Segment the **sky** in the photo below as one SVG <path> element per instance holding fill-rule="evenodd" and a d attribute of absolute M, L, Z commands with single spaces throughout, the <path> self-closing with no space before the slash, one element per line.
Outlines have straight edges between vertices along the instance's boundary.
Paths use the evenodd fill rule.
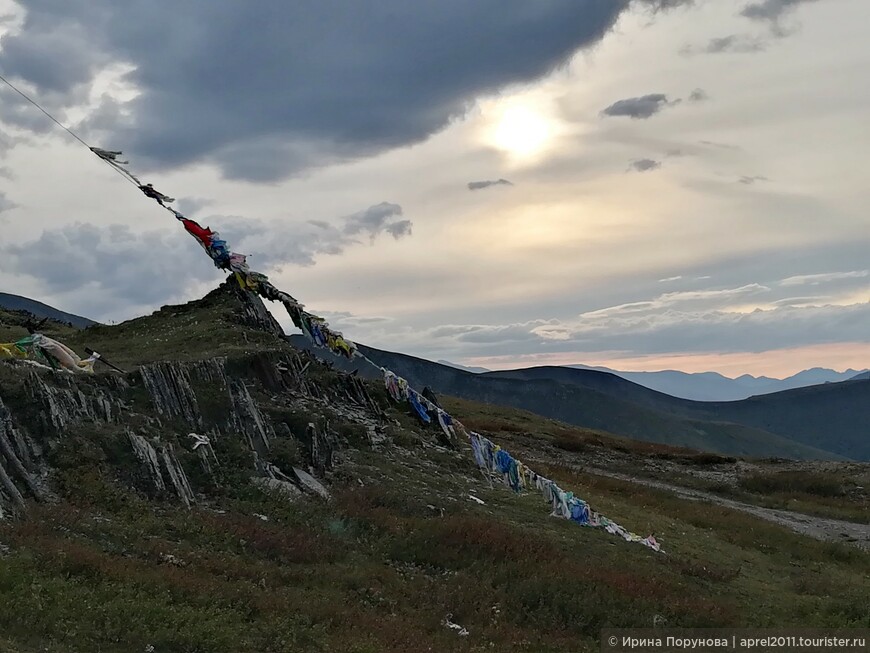
<path fill-rule="evenodd" d="M 621 370 L 673 369 L 782 377 L 812 366 L 862 369 L 870 366 L 870 189 L 866 182 L 869 46 L 870 3 L 865 0 L 501 0 L 406 2 L 188 0 L 0 0 L 0 71 L 92 146 L 121 151 L 141 178 L 176 199 L 175 208 L 218 231 L 250 264 L 354 341 L 413 355 L 496 369 L 545 364 L 602 365 Z M 224 277 L 173 219 L 13 91 L 0 90 L 0 288 L 97 320 L 116 322 L 200 297 Z M 291 321 L 274 311 L 290 333 Z"/>

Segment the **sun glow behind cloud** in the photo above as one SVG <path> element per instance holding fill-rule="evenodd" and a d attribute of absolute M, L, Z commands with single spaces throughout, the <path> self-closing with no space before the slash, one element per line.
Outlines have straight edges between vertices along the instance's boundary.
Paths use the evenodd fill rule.
<path fill-rule="evenodd" d="M 547 144 L 551 137 L 552 130 L 548 121 L 545 117 L 533 110 L 523 106 L 512 106 L 505 109 L 493 132 L 493 143 L 498 148 L 520 158 L 525 158 L 539 153 Z"/>
<path fill-rule="evenodd" d="M 483 124 L 480 134 L 480 140 L 485 145 L 501 152 L 507 157 L 509 164 L 517 166 L 527 165 L 540 161 L 552 148 L 558 135 L 564 131 L 565 127 L 553 111 L 553 103 L 541 94 L 526 93 L 480 101 L 480 107 Z"/>

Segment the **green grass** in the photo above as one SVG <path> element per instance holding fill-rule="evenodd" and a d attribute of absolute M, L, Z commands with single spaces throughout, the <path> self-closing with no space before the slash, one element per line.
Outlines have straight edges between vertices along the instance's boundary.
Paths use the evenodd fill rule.
<path fill-rule="evenodd" d="M 515 495 L 499 483 L 490 486 L 474 467 L 467 446 L 459 453 L 437 448 L 434 428 L 424 429 L 401 406 L 388 408 L 387 447 L 370 449 L 360 425 L 339 415 L 333 405 L 262 388 L 249 350 L 283 350 L 286 343 L 237 327 L 223 304 L 206 299 L 183 307 L 169 307 L 140 321 L 64 335 L 78 347 L 85 342 L 130 367 L 162 357 L 191 360 L 207 351 L 231 357 L 228 368 L 245 380 L 265 415 L 298 435 L 310 421 L 344 436 L 340 463 L 330 477 L 333 500 L 288 502 L 252 486 L 253 456 L 239 436 L 225 433 L 213 441 L 220 463 L 213 477 L 203 472 L 185 440 L 186 426 L 166 418 L 158 425 L 145 419 L 150 405 L 140 386 L 116 391 L 129 407 L 121 424 L 78 423 L 49 438 L 38 431 L 39 409 L 30 405 L 18 368 L 0 365 L 3 399 L 41 443 L 58 502 L 32 506 L 27 519 L 0 521 L 0 542 L 9 549 L 0 559 L 0 650 L 22 653 L 41 651 L 173 651 L 223 653 L 306 651 L 598 651 L 598 633 L 603 626 L 805 626 L 870 627 L 870 556 L 852 547 L 814 541 L 740 512 L 690 501 L 637 485 L 575 471 L 590 452 L 607 451 L 627 466 L 652 460 L 704 470 L 734 463 L 730 459 L 568 426 L 524 412 L 444 398 L 445 406 L 471 429 L 482 430 L 522 458 L 526 451 L 547 462 L 534 466 L 627 528 L 642 535 L 654 532 L 668 553 L 662 555 L 594 529 L 550 517 L 548 508 L 537 494 Z M 130 423 L 172 442 L 200 501 L 188 511 L 169 492 L 157 493 L 127 445 L 124 425 Z M 194 380 L 196 395 L 210 425 L 227 413 L 225 392 Z M 283 467 L 305 460 L 304 445 L 279 435 L 266 458 Z M 779 478 L 753 481 L 760 500 L 791 490 Z M 309 372 L 327 395 L 341 385 L 337 375 L 313 364 Z M 84 396 L 112 385 L 110 376 L 78 378 Z M 448 614 L 471 633 L 461 638 L 442 623 Z M 807 485 L 819 501 L 835 500 L 821 483 Z M 386 406 L 385 391 L 372 383 L 371 393 Z"/>
<path fill-rule="evenodd" d="M 127 321 L 117 325 L 95 325 L 82 331 L 53 321 L 46 322 L 41 332 L 66 344 L 82 357 L 86 357 L 85 346 L 98 351 L 114 364 L 126 370 L 131 370 L 141 365 L 157 361 L 188 361 L 220 356 L 238 356 L 266 350 L 277 351 L 293 351 L 290 345 L 263 331 L 240 323 L 237 316 L 241 305 L 237 298 L 225 292 L 224 286 L 202 298 L 185 304 L 165 306 L 152 314 Z M 24 326 L 28 317 L 22 313 L 0 310 L 0 342 L 11 342 L 28 335 Z M 97 364 L 97 371 L 107 371 L 107 367 Z"/>
<path fill-rule="evenodd" d="M 388 453 L 359 449 L 338 475 L 335 501 L 288 504 L 239 482 L 211 505 L 186 510 L 169 503 L 155 503 L 119 486 L 110 490 L 124 498 L 105 502 L 74 486 L 62 505 L 36 508 L 28 520 L 0 525 L 0 541 L 11 548 L 0 566 L 0 599 L 11 608 L 0 612 L 0 630 L 17 650 L 138 651 L 150 643 L 159 651 L 408 651 L 433 646 L 440 650 L 597 650 L 596 637 L 603 626 L 645 627 L 662 618 L 671 626 L 806 626 L 870 627 L 870 556 L 846 546 L 816 542 L 739 512 L 676 499 L 668 494 L 611 479 L 579 474 L 558 466 L 539 468 L 589 501 L 608 516 L 640 534 L 655 532 L 668 553 L 661 555 L 593 529 L 549 517 L 547 508 L 536 494 L 515 495 L 498 483 L 491 489 L 475 471 L 467 455 L 395 449 Z M 460 639 L 440 623 L 448 612 L 472 634 Z M 487 502 L 481 506 L 466 499 L 470 492 Z"/>
<path fill-rule="evenodd" d="M 744 471 L 735 457 L 625 438 L 604 432 L 571 426 L 524 411 L 488 405 L 447 397 L 445 407 L 461 418 L 464 424 L 519 452 L 526 451 L 540 453 L 542 445 L 553 447 L 548 455 L 581 465 L 602 456 L 611 471 L 657 480 L 717 494 L 727 498 L 765 507 L 790 510 L 817 516 L 870 524 L 870 463 L 819 463 L 820 470 L 813 469 L 813 463 L 792 463 L 785 461 L 751 459 L 753 471 Z M 717 470 L 732 474 L 736 482 L 730 483 L 705 478 L 704 473 Z M 782 468 L 792 464 L 799 469 Z M 665 472 L 659 467 L 667 464 Z"/>

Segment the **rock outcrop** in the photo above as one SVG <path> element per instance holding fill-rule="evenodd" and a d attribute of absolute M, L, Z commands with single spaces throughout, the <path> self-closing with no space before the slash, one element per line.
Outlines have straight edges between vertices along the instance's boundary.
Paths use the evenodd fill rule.
<path fill-rule="evenodd" d="M 311 495 L 326 498 L 330 495 L 320 480 L 329 474 L 342 444 L 336 428 L 339 421 L 354 424 L 364 432 L 377 435 L 382 411 L 363 383 L 353 377 L 328 370 L 309 353 L 294 351 L 278 336 L 272 348 L 257 347 L 255 352 L 193 361 L 164 361 L 146 364 L 124 375 L 112 373 L 81 377 L 13 362 L 0 363 L 0 509 L 5 513 L 25 512 L 28 501 L 49 501 L 55 462 L 50 454 L 73 442 L 97 449 L 102 469 L 112 480 L 153 498 L 173 498 L 189 506 L 232 476 L 232 466 L 247 465 L 260 487 L 281 492 L 285 497 Z M 229 291 L 244 301 L 233 317 L 276 336 L 284 333 L 256 296 L 225 286 L 205 298 L 214 302 Z M 280 461 L 272 451 L 276 442 L 292 440 L 299 457 Z M 223 452 L 232 460 L 220 460 Z"/>

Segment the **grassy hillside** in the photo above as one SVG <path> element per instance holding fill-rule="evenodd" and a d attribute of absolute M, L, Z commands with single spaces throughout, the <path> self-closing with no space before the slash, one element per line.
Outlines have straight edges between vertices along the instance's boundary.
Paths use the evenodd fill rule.
<path fill-rule="evenodd" d="M 95 325 L 85 330 L 75 329 L 55 321 L 49 321 L 40 330 L 44 334 L 62 341 L 84 358 L 86 347 L 96 350 L 114 364 L 126 370 L 132 370 L 143 364 L 158 361 L 188 361 L 218 356 L 250 354 L 259 351 L 290 351 L 292 346 L 261 327 L 253 317 L 240 314 L 238 304 L 228 301 L 224 285 L 202 298 L 185 304 L 165 306 L 149 315 L 133 319 L 117 325 Z M 13 341 L 28 334 L 24 328 L 28 318 L 24 313 L 0 310 L 0 341 Z M 97 370 L 107 369 L 98 364 Z M 264 320 L 272 317 L 260 316 Z"/>
<path fill-rule="evenodd" d="M 376 362 L 395 371 L 417 385 L 430 384 L 435 390 L 458 397 L 518 408 L 573 424 L 649 441 L 734 455 L 763 457 L 774 456 L 801 459 L 842 459 L 842 455 L 806 445 L 756 427 L 738 424 L 722 419 L 674 413 L 674 406 L 698 403 L 678 399 L 652 391 L 608 373 L 562 368 L 537 368 L 508 373 L 473 374 L 406 355 L 365 348 L 366 354 Z M 568 377 L 594 379 L 583 384 L 563 382 Z M 557 377 L 552 379 L 545 376 L 551 372 Z"/>
<path fill-rule="evenodd" d="M 784 437 L 805 445 L 857 460 L 870 460 L 870 440 L 863 425 L 870 421 L 870 383 L 858 380 L 812 386 L 752 397 L 740 401 L 722 402 L 699 402 L 675 398 L 637 385 L 608 373 L 557 367 L 538 367 L 522 370 L 488 373 L 487 377 L 533 380 L 537 382 L 550 380 L 607 393 L 639 405 L 685 419 L 727 423 L 744 426 Z"/>
<path fill-rule="evenodd" d="M 63 323 L 67 323 L 77 328 L 84 328 L 96 323 L 93 320 L 59 310 L 40 302 L 24 297 L 12 294 L 0 292 L 0 309 L 14 311 L 26 311 L 40 319 L 46 317 Z"/>
<path fill-rule="evenodd" d="M 109 374 L 71 380 L 87 396 L 97 389 L 122 393 L 127 410 L 109 423 L 79 420 L 40 444 L 55 500 L 30 504 L 28 517 L 0 522 L 0 650 L 22 653 L 73 651 L 175 651 L 221 653 L 305 651 L 596 651 L 602 626 L 821 626 L 870 627 L 870 556 L 847 544 L 817 542 L 743 513 L 579 470 L 594 459 L 641 469 L 654 460 L 676 465 L 687 474 L 734 460 L 572 427 L 520 411 L 444 397 L 447 407 L 464 422 L 500 441 L 623 526 L 641 534 L 655 533 L 668 553 L 659 554 L 593 529 L 553 518 L 537 493 L 514 494 L 497 482 L 491 485 L 475 468 L 467 445 L 456 453 L 438 446 L 435 429 L 421 427 L 403 406 L 391 405 L 379 381 L 368 383 L 378 411 L 350 403 L 345 376 L 311 360 L 297 385 L 288 389 L 272 380 L 268 356 L 294 355 L 287 342 L 238 318 L 238 304 L 220 291 L 202 301 L 175 307 L 118 326 L 80 333 L 81 339 L 129 368 L 156 360 L 224 355 L 230 380 L 243 383 L 275 432 L 266 460 L 282 467 L 304 464 L 306 445 L 297 436 L 309 422 L 341 437 L 335 467 L 324 475 L 332 496 L 327 502 L 307 495 L 290 500 L 256 485 L 252 453 L 232 425 L 221 424 L 226 392 L 201 380 L 192 383 L 220 464 L 212 475 L 204 472 L 179 419 L 158 415 L 132 373 L 124 386 Z M 173 443 L 197 499 L 189 510 L 168 492 L 153 490 L 128 445 L 128 429 L 149 431 Z M 28 404 L 31 368 L 0 362 L 0 393 L 14 417 L 29 428 L 39 420 L 39 408 Z M 62 389 L 70 377 L 41 370 L 37 377 Z M 469 630 L 465 637 L 444 625 L 447 617 Z M 383 436 L 378 442 L 362 436 L 373 423 Z"/>
<path fill-rule="evenodd" d="M 210 652 L 317 651 L 500 650 L 595 651 L 602 626 L 646 626 L 663 621 L 671 626 L 870 626 L 870 556 L 845 546 L 812 541 L 737 512 L 685 501 L 620 481 L 573 473 L 555 463 L 543 470 L 624 524 L 640 532 L 655 532 L 669 553 L 662 556 L 594 530 L 550 518 L 537 495 L 516 496 L 497 484 L 492 490 L 470 465 L 469 458 L 433 449 L 411 429 L 402 429 L 390 450 L 349 450 L 333 481 L 334 501 L 290 504 L 242 483 L 226 486 L 224 495 L 191 510 L 145 500 L 129 489 L 85 475 L 67 486 L 62 504 L 37 510 L 26 522 L 0 524 L 0 541 L 9 548 L 0 567 L 0 597 L 9 608 L 0 613 L 0 629 L 10 651 L 137 651 L 147 649 Z M 463 639 L 441 624 L 448 614 L 471 633 Z M 487 503 L 481 506 L 467 498 L 472 493 Z"/>

